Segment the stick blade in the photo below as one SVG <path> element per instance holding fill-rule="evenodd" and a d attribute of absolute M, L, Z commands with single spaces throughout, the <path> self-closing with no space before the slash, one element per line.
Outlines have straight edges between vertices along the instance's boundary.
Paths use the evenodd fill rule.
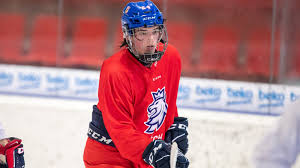
<path fill-rule="evenodd" d="M 176 142 L 174 142 L 171 147 L 170 162 L 170 168 L 176 168 L 177 157 L 178 153 L 178 146 Z"/>

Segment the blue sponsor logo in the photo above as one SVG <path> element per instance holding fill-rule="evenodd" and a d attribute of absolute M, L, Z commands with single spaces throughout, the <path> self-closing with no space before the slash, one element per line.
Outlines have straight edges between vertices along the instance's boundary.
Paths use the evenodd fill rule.
<path fill-rule="evenodd" d="M 222 91 L 220 88 L 207 87 L 203 87 L 197 86 L 196 89 L 196 95 L 200 96 L 201 98 L 196 99 L 196 102 L 199 103 L 211 102 L 215 102 L 219 101 L 221 97 Z"/>
<path fill-rule="evenodd" d="M 75 78 L 75 93 L 78 94 L 90 94 L 97 93 L 98 85 L 98 81 L 97 79 L 93 79 L 85 78 L 86 79 L 79 78 Z"/>
<path fill-rule="evenodd" d="M 251 90 L 244 90 L 244 88 L 237 89 L 227 88 L 227 95 L 229 100 L 227 101 L 227 105 L 233 105 L 248 104 L 252 103 L 253 93 Z"/>
<path fill-rule="evenodd" d="M 177 99 L 180 100 L 185 100 L 190 98 L 191 88 L 189 86 L 180 84 L 179 86 Z"/>
<path fill-rule="evenodd" d="M 1 72 L 0 75 L 0 87 L 4 87 L 12 85 L 13 79 L 13 74 L 9 73 Z"/>
<path fill-rule="evenodd" d="M 274 107 L 280 107 L 284 105 L 285 96 L 284 93 L 279 93 L 274 91 L 270 92 L 264 92 L 261 90 L 259 90 L 259 100 L 261 104 L 259 104 L 259 108 Z"/>
<path fill-rule="evenodd" d="M 52 76 L 49 74 L 46 75 L 47 87 L 47 91 L 52 92 L 64 90 L 67 90 L 69 87 L 69 78 L 65 77 L 57 76 Z"/>
<path fill-rule="evenodd" d="M 19 84 L 19 88 L 22 89 L 35 89 L 40 87 L 41 81 L 41 76 L 33 73 L 24 73 L 20 72 L 18 75 Z"/>
<path fill-rule="evenodd" d="M 293 92 L 291 92 L 290 95 L 290 101 L 293 102 L 299 99 L 300 97 L 300 95 Z"/>

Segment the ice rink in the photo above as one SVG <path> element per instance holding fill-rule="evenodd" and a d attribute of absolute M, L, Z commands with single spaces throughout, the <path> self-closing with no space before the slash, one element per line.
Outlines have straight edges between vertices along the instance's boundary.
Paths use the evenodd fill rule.
<path fill-rule="evenodd" d="M 90 101 L 81 101 L 45 98 L 0 95 L 0 120 L 6 130 L 6 135 L 19 137 L 23 139 L 25 153 L 26 167 L 31 168 L 63 168 L 67 167 L 74 168 L 79 168 L 84 167 L 82 159 L 83 151 L 86 139 L 86 134 L 91 115 L 92 105 L 98 103 Z M 190 123 L 189 131 L 190 147 L 188 154 L 191 168 L 251 168 L 251 154 L 254 146 L 264 133 L 270 129 L 273 124 L 277 121 L 278 117 L 260 116 L 243 114 L 193 110 L 191 109 L 179 109 L 180 115 L 189 117 Z"/>

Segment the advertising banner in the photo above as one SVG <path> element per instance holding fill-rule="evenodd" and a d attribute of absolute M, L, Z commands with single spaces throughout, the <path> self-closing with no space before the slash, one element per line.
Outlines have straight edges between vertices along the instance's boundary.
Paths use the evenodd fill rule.
<path fill-rule="evenodd" d="M 177 101 L 178 107 L 200 109 L 228 112 L 248 113 L 266 115 L 280 115 L 283 111 L 286 104 L 291 103 L 300 98 L 300 87 L 296 87 L 281 85 L 261 83 L 245 82 L 205 79 L 189 78 L 181 77 Z M 10 94 L 65 98 L 97 101 L 97 94 L 99 78 L 99 71 L 56 68 L 26 66 L 4 65 L 0 65 L 0 93 L 5 94 Z"/>

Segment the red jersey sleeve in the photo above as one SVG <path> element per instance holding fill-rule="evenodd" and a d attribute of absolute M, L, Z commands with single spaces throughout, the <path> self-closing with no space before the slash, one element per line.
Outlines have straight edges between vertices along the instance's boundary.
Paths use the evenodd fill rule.
<path fill-rule="evenodd" d="M 130 79 L 126 76 L 126 72 L 123 72 L 117 68 L 111 67 L 112 65 L 106 65 L 110 67 L 107 68 L 104 62 L 102 68 L 100 78 L 98 95 L 99 99 L 98 108 L 102 111 L 104 123 L 107 130 L 115 145 L 119 151 L 122 157 L 127 159 L 131 161 L 136 164 L 142 165 L 146 165 L 142 158 L 142 154 L 144 151 L 147 145 L 151 142 L 151 138 L 140 132 L 136 130 L 135 125 L 133 121 L 133 112 L 134 114 L 133 99 L 134 99 L 130 83 Z"/>
<path fill-rule="evenodd" d="M 181 62 L 181 58 L 179 53 L 176 48 L 170 45 L 169 46 L 169 53 L 167 54 L 170 54 L 168 62 L 173 62 L 171 68 L 171 74 L 167 77 L 169 78 L 168 81 L 172 81 L 171 86 L 171 97 L 172 101 L 170 101 L 168 110 L 173 111 L 171 112 L 175 114 L 174 115 L 170 115 L 167 117 L 173 117 L 173 118 L 168 119 L 172 122 L 169 122 L 167 126 L 165 131 L 169 130 L 168 129 L 174 121 L 174 117 L 179 117 L 178 116 L 178 112 L 177 107 L 176 101 L 177 103 L 177 98 L 179 86 L 180 79 L 181 73 L 181 66 L 182 68 Z"/>
<path fill-rule="evenodd" d="M 175 111 L 175 117 L 178 117 L 177 104 L 176 105 L 178 92 L 180 80 L 182 67 L 181 57 L 178 51 L 176 50 L 175 49 L 176 53 L 177 54 L 173 54 L 177 56 L 174 57 L 177 58 L 175 62 L 175 71 L 174 69 L 175 74 L 174 75 L 176 78 L 175 82 L 176 82 L 174 90 L 175 90 L 174 95 L 175 99 L 174 103 L 176 104 L 174 105 L 176 109 L 175 108 L 176 113 Z"/>

